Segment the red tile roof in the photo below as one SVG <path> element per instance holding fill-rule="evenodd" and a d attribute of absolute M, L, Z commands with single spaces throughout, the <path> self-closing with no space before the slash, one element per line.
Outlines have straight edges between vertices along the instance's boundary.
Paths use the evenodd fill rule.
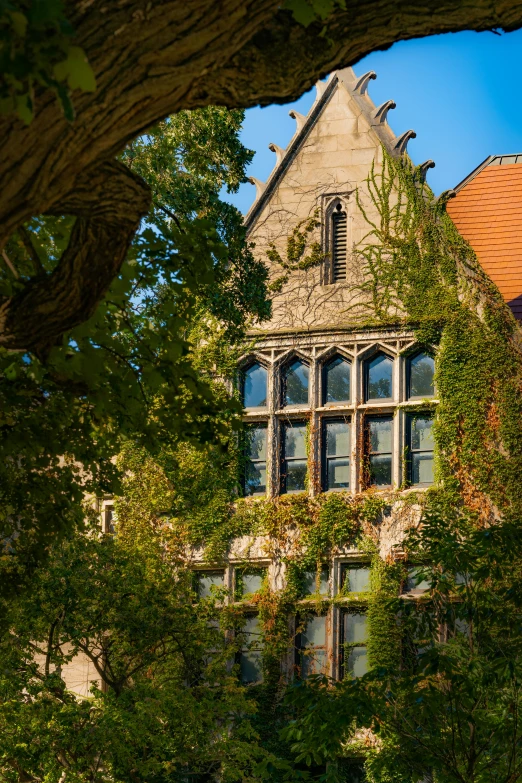
<path fill-rule="evenodd" d="M 464 181 L 456 196 L 447 204 L 447 210 L 463 237 L 469 241 L 485 271 L 495 283 L 517 319 L 522 320 L 522 163 L 496 165 L 495 163 L 484 166 L 474 177 Z"/>

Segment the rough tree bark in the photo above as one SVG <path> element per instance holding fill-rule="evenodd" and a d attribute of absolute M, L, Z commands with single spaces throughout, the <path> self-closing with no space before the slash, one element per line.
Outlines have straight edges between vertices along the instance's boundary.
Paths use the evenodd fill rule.
<path fill-rule="evenodd" d="M 95 94 L 78 93 L 73 96 L 77 116 L 73 124 L 67 123 L 49 92 L 37 95 L 36 117 L 28 128 L 14 117 L 0 119 L 3 143 L 0 152 L 0 250 L 13 231 L 33 216 L 47 213 L 80 215 L 68 248 L 54 272 L 46 278 L 35 278 L 21 294 L 0 304 L 0 346 L 36 351 L 41 354 L 67 330 L 89 317 L 120 267 L 141 216 L 146 213 L 149 201 L 147 188 L 112 160 L 128 141 L 170 113 L 211 104 L 242 107 L 293 100 L 331 70 L 352 64 L 373 50 L 389 47 L 394 41 L 444 32 L 501 28 L 507 31 L 522 27 L 522 0 L 365 0 L 346 0 L 346 10 L 337 10 L 326 23 L 326 35 L 319 36 L 324 23 L 318 22 L 306 28 L 296 23 L 290 13 L 280 9 L 280 0 L 143 0 L 67 0 L 65 10 L 77 33 L 77 43 L 84 48 L 98 80 Z"/>

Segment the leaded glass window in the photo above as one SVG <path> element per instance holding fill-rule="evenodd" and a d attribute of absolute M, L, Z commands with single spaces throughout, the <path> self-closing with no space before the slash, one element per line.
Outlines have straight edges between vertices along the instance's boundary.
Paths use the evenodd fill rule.
<path fill-rule="evenodd" d="M 368 452 L 367 456 L 369 473 L 368 480 L 369 485 L 380 487 L 386 487 L 392 485 L 392 428 L 393 420 L 391 416 L 369 417 L 366 422 L 367 432 L 367 446 Z"/>
<path fill-rule="evenodd" d="M 393 360 L 381 352 L 365 363 L 366 375 L 366 401 L 370 401 L 391 400 L 393 396 Z"/>
<path fill-rule="evenodd" d="M 432 427 L 434 418 L 429 414 L 409 414 L 407 420 L 407 433 L 409 449 L 409 481 L 412 486 L 430 486 L 434 480 L 434 443 Z"/>
<path fill-rule="evenodd" d="M 336 357 L 324 365 L 323 374 L 323 404 L 326 405 L 334 403 L 350 401 L 351 364 L 341 357 Z"/>
<path fill-rule="evenodd" d="M 323 482 L 324 490 L 347 490 L 350 486 L 350 422 L 344 419 L 334 420 L 324 419 L 323 424 Z"/>
<path fill-rule="evenodd" d="M 420 353 L 409 359 L 407 364 L 408 382 L 408 399 L 420 399 L 434 396 L 435 391 L 434 386 L 434 379 L 435 363 L 433 357 L 424 353 Z"/>
<path fill-rule="evenodd" d="M 267 450 L 267 427 L 265 423 L 260 423 L 246 428 L 246 439 L 245 454 L 246 460 L 245 467 L 244 490 L 245 496 L 266 494 L 266 473 L 267 464 L 266 460 Z"/>
<path fill-rule="evenodd" d="M 290 493 L 302 491 L 306 489 L 307 465 L 307 428 L 305 422 L 288 421 L 283 423 L 282 428 L 283 453 L 281 467 L 281 493 Z"/>
<path fill-rule="evenodd" d="M 367 617 L 365 613 L 361 613 L 343 612 L 341 619 L 342 624 L 341 631 L 343 658 L 342 656 L 342 665 L 344 677 L 352 677 L 356 678 L 364 675 L 368 670 L 368 664 L 366 644 L 367 642 Z"/>
<path fill-rule="evenodd" d="M 297 641 L 297 654 L 298 658 L 297 663 L 299 667 L 301 677 L 304 679 L 313 674 L 326 674 L 328 662 L 327 653 L 327 619 L 325 615 L 319 615 L 317 616 L 304 618 L 300 621 L 303 625 L 302 630 L 298 636 Z"/>
<path fill-rule="evenodd" d="M 284 368 L 282 378 L 282 401 L 283 407 L 295 405 L 308 405 L 309 397 L 309 367 L 302 361 L 296 359 Z"/>
<path fill-rule="evenodd" d="M 244 371 L 242 381 L 242 392 L 243 404 L 245 408 L 267 408 L 267 384 L 268 374 L 266 369 L 257 362 Z"/>
<path fill-rule="evenodd" d="M 263 635 L 260 620 L 257 615 L 251 615 L 246 617 L 241 631 L 242 643 L 241 650 L 239 656 L 240 679 L 243 684 L 252 684 L 261 682 L 263 678 L 262 665 Z"/>

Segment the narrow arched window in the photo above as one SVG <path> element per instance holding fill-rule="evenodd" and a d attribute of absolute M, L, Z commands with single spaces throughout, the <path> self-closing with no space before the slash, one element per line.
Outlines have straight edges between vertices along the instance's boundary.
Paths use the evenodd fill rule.
<path fill-rule="evenodd" d="M 332 215 L 331 222 L 332 240 L 331 244 L 332 264 L 332 282 L 336 282 L 346 280 L 347 276 L 347 216 L 340 203 L 338 203 Z"/>
<path fill-rule="evenodd" d="M 307 405 L 309 392 L 309 369 L 307 365 L 300 360 L 295 360 L 284 369 L 282 379 L 282 400 L 283 406 L 298 405 Z"/>
<path fill-rule="evenodd" d="M 381 352 L 371 359 L 366 362 L 366 401 L 391 400 L 393 395 L 392 390 L 393 360 Z"/>
<path fill-rule="evenodd" d="M 267 370 L 256 362 L 244 371 L 242 379 L 242 400 L 245 408 L 267 408 Z"/>
<path fill-rule="evenodd" d="M 349 362 L 338 356 L 325 364 L 323 372 L 323 405 L 340 402 L 348 402 L 350 399 L 350 386 L 351 366 Z"/>
<path fill-rule="evenodd" d="M 408 378 L 408 399 L 433 397 L 435 391 L 434 386 L 434 379 L 435 363 L 433 357 L 425 353 L 419 353 L 408 360 L 407 370 Z"/>

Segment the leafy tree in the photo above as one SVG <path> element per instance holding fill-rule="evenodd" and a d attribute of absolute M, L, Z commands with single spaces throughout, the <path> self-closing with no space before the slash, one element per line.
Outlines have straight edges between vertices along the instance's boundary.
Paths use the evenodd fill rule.
<path fill-rule="evenodd" d="M 47 566 L 35 571 L 31 591 L 6 607 L 10 631 L 0 640 L 0 776 L 7 781 L 57 781 L 63 778 L 94 783 L 105 781 L 188 781 L 218 770 L 222 780 L 249 779 L 258 763 L 267 757 L 256 741 L 250 718 L 253 708 L 230 665 L 237 641 L 227 639 L 220 621 L 219 595 L 197 601 L 188 572 L 175 568 L 154 535 L 126 535 L 123 529 L 116 538 L 87 530 L 54 546 Z M 97 672 L 88 696 L 79 697 L 67 687 L 68 672 L 79 656 L 88 659 Z"/>
<path fill-rule="evenodd" d="M 128 252 L 120 272 L 88 322 L 69 331 L 57 345 L 47 345 L 32 353 L 1 351 L 0 414 L 0 533 L 9 541 L 3 562 L 11 583 L 16 584 L 29 564 L 33 565 L 57 533 L 81 523 L 83 495 L 117 489 L 118 471 L 112 459 L 127 438 L 155 453 L 160 447 L 180 441 L 209 442 L 228 427 L 240 407 L 212 381 L 217 352 L 240 343 L 249 319 L 267 317 L 266 271 L 248 249 L 240 213 L 218 197 L 224 186 L 233 192 L 245 178 L 244 170 L 252 154 L 238 141 L 242 112 L 210 107 L 193 113 L 181 113 L 155 127 L 148 136 L 132 143 L 122 156 L 130 167 L 149 179 L 153 195 L 152 209 Z M 6 254 L 15 273 L 6 266 L 0 271 L 0 285 L 5 295 L 15 296 L 34 280 L 51 273 L 72 232 L 83 231 L 81 221 L 61 216 L 35 220 L 11 237 Z M 204 339 L 208 345 L 206 360 L 197 363 L 193 347 Z"/>
<path fill-rule="evenodd" d="M 413 532 L 407 542 L 409 557 L 424 560 L 425 566 L 419 566 L 417 580 L 428 579 L 432 585 L 429 594 L 417 603 L 396 598 L 388 603 L 401 628 L 403 654 L 400 668 L 375 667 L 361 679 L 332 683 L 318 682 L 297 687 L 289 697 L 300 717 L 283 732 L 297 754 L 309 762 L 338 758 L 340 745 L 365 754 L 368 781 L 417 781 L 433 774 L 437 783 L 484 783 L 493 779 L 507 783 L 513 783 L 522 777 L 521 681 L 522 627 L 521 595 L 517 576 L 520 566 L 520 537 L 517 525 L 508 522 L 491 529 L 478 528 L 474 517 L 439 508 L 428 513 L 421 529 Z M 371 727 L 375 737 L 374 748 L 358 747 L 356 729 Z"/>

